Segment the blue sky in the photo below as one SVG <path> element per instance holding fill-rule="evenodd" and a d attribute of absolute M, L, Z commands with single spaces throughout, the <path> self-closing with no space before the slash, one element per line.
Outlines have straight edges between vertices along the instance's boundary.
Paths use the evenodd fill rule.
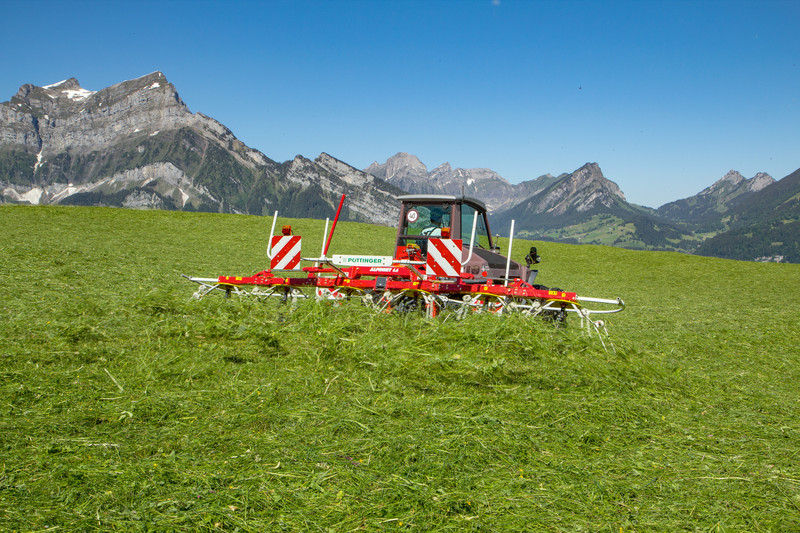
<path fill-rule="evenodd" d="M 45 85 L 75 76 L 85 89 L 96 90 L 159 70 L 174 84 L 190 110 L 211 116 L 229 127 L 243 142 L 280 162 L 301 154 L 312 159 L 324 151 L 360 169 L 402 151 L 416 155 L 431 169 L 445 161 L 462 168 L 488 167 L 515 183 L 549 173 L 571 172 L 587 162 L 598 162 L 606 177 L 618 183 L 629 201 L 653 207 L 697 193 L 734 168 L 748 178 L 763 170 L 778 180 L 800 167 L 800 8 L 799 1 L 539 1 L 493 0 L 431 1 L 119 1 L 23 2 L 0 0 L 3 23 L 0 33 L 0 101 L 7 101 L 23 83 Z"/>

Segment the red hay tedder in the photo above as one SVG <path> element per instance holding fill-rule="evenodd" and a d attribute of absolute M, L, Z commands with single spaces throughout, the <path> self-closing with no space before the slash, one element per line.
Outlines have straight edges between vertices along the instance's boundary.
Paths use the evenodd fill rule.
<path fill-rule="evenodd" d="M 620 298 L 610 299 L 584 297 L 572 292 L 548 288 L 534 283 L 538 271 L 529 268 L 540 261 L 536 248 L 532 247 L 525 259 L 525 266 L 510 259 L 515 223 L 511 224 L 508 256 L 503 256 L 492 237 L 484 203 L 474 198 L 442 195 L 408 195 L 398 197 L 401 207 L 394 256 L 335 255 L 328 257 L 327 253 L 345 197 L 343 194 L 329 234 L 327 220 L 320 257 L 301 257 L 301 237 L 293 234 L 290 226 L 284 226 L 281 235 L 274 235 L 278 211 L 274 214 L 267 254 L 270 259 L 270 268 L 250 276 L 220 276 L 216 278 L 184 277 L 200 285 L 193 297 L 199 299 L 215 291 L 222 291 L 227 298 L 232 294 L 261 298 L 278 297 L 291 302 L 310 297 L 337 301 L 357 297 L 364 303 L 383 312 L 423 311 L 431 319 L 445 313 L 461 317 L 471 312 L 512 313 L 541 317 L 563 325 L 569 313 L 577 314 L 587 329 L 605 333 L 605 323 L 593 316 L 623 311 L 624 303 Z"/>

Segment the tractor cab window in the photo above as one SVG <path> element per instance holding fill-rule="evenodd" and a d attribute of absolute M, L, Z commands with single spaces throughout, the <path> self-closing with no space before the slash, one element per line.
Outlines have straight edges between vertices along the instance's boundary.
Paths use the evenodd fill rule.
<path fill-rule="evenodd" d="M 448 204 L 418 204 L 414 205 L 408 205 L 405 212 L 401 234 L 410 236 L 417 235 L 428 237 L 437 237 L 441 235 L 441 228 L 446 227 L 450 227 L 451 221 L 451 210 L 452 206 Z"/>
<path fill-rule="evenodd" d="M 469 246 L 472 233 L 473 220 L 476 209 L 470 205 L 461 204 L 461 235 L 464 246 Z M 490 249 L 491 245 L 489 234 L 486 224 L 485 214 L 479 211 L 478 214 L 475 234 L 476 246 L 486 249 Z"/>
<path fill-rule="evenodd" d="M 397 257 L 404 257 L 405 253 L 410 259 L 415 248 L 420 257 L 426 256 L 427 251 L 428 239 L 432 237 L 441 237 L 442 229 L 451 227 L 453 205 L 440 203 L 406 203 L 396 250 Z"/>

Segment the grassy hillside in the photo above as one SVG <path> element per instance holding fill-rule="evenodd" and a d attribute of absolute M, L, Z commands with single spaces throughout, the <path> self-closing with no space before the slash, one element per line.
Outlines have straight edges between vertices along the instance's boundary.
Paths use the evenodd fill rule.
<path fill-rule="evenodd" d="M 800 169 L 756 193 L 746 204 L 741 204 L 731 212 L 731 229 L 704 242 L 697 249 L 698 254 L 720 257 L 749 259 L 766 258 L 794 263 L 800 262 Z"/>
<path fill-rule="evenodd" d="M 263 268 L 270 219 L 247 216 L 93 208 L 1 206 L 0 219 L 0 523 L 5 530 L 124 531 L 697 531 L 787 531 L 800 529 L 800 374 L 796 344 L 800 336 L 800 265 L 747 263 L 678 254 L 536 242 L 543 260 L 538 281 L 590 296 L 623 297 L 629 308 L 608 320 L 616 352 L 606 353 L 598 342 L 573 328 L 559 331 L 537 321 L 480 315 L 461 321 L 430 321 L 414 316 L 377 315 L 355 304 L 337 308 L 310 302 L 294 310 L 280 305 L 219 298 L 190 301 L 194 286 L 177 275 L 251 274 Z M 331 253 L 391 253 L 393 229 L 345 222 L 338 226 Z M 292 221 L 308 255 L 319 253 L 323 221 Z M 521 260 L 531 243 L 516 241 L 514 257 Z"/>
<path fill-rule="evenodd" d="M 546 228 L 540 226 L 534 231 L 521 230 L 518 234 L 531 238 L 539 238 L 544 240 L 576 244 L 596 244 L 625 247 L 626 249 L 693 252 L 702 241 L 714 234 L 696 234 L 688 229 L 680 229 L 678 225 L 669 221 L 663 222 L 647 214 L 637 215 L 628 215 L 623 218 L 607 213 L 593 215 L 575 222 L 566 223 L 562 226 Z"/>

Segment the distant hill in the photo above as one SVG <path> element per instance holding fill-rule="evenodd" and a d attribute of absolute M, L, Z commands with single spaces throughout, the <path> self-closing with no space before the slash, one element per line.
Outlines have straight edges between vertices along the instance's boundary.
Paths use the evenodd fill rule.
<path fill-rule="evenodd" d="M 605 178 L 597 163 L 588 163 L 572 173 L 563 175 L 549 183 L 546 187 L 515 206 L 498 214 L 496 218 L 502 227 L 509 226 L 512 219 L 516 221 L 516 228 L 522 236 L 564 242 L 605 244 L 637 249 L 661 249 L 686 251 L 691 245 L 691 233 L 670 222 L 656 217 L 650 209 L 628 203 L 616 183 Z"/>
<path fill-rule="evenodd" d="M 725 228 L 725 218 L 729 211 L 739 205 L 745 205 L 754 194 L 775 182 L 771 176 L 762 172 L 749 179 L 745 179 L 739 172 L 732 170 L 712 185 L 694 196 L 665 204 L 657 209 L 656 213 L 659 217 L 678 222 L 694 223 L 708 230 L 717 230 Z"/>
<path fill-rule="evenodd" d="M 548 174 L 514 185 L 492 170 L 483 168 L 466 169 L 460 168 L 453 169 L 449 163 L 444 163 L 430 171 L 416 156 L 401 151 L 381 164 L 374 162 L 364 171 L 412 194 L 439 194 L 464 195 L 479 198 L 485 202 L 490 212 L 498 212 L 508 209 L 544 188 L 556 178 Z"/>
<path fill-rule="evenodd" d="M 284 215 L 322 218 L 332 215 L 342 192 L 349 196 L 342 218 L 394 226 L 399 210 L 395 197 L 403 191 L 324 153 L 313 160 L 300 156 L 281 165 L 238 140 L 229 129 L 206 115 L 191 112 L 161 71 L 94 92 L 82 88 L 75 78 L 47 86 L 23 85 L 9 102 L 0 103 L 0 188 L 2 201 L 37 204 L 54 203 L 263 214 L 279 209 Z"/>
<path fill-rule="evenodd" d="M 400 152 L 382 164 L 374 162 L 365 171 L 414 193 L 469 195 L 483 199 L 492 213 L 492 232 L 506 234 L 513 219 L 516 234 L 523 237 L 571 243 L 603 244 L 635 249 L 668 250 L 742 259 L 800 262 L 795 250 L 798 232 L 795 224 L 796 189 L 794 174 L 778 182 L 763 171 L 748 179 L 733 170 L 696 195 L 653 209 L 629 203 L 617 184 L 605 177 L 597 163 L 588 163 L 573 172 L 554 176 L 547 174 L 514 186 L 491 169 L 453 169 L 448 162 L 430 171 L 416 156 Z"/>
<path fill-rule="evenodd" d="M 800 263 L 800 169 L 778 181 L 773 183 L 754 193 L 747 201 L 732 208 L 729 213 L 729 229 L 703 242 L 697 249 L 698 254 L 723 258 Z"/>
<path fill-rule="evenodd" d="M 510 228 L 511 219 L 515 220 L 515 232 L 524 237 L 572 243 L 589 243 L 614 245 L 640 249 L 660 249 L 690 251 L 698 244 L 692 232 L 671 221 L 655 216 L 654 210 L 628 203 L 618 185 L 604 177 L 598 163 L 589 163 L 573 172 L 555 176 L 548 174 L 514 185 L 490 169 L 453 169 L 449 163 L 445 163 L 430 171 L 416 156 L 400 152 L 382 164 L 372 163 L 365 171 L 411 192 L 419 194 L 448 194 L 474 196 L 484 201 L 492 214 L 492 231 L 505 234 Z"/>

